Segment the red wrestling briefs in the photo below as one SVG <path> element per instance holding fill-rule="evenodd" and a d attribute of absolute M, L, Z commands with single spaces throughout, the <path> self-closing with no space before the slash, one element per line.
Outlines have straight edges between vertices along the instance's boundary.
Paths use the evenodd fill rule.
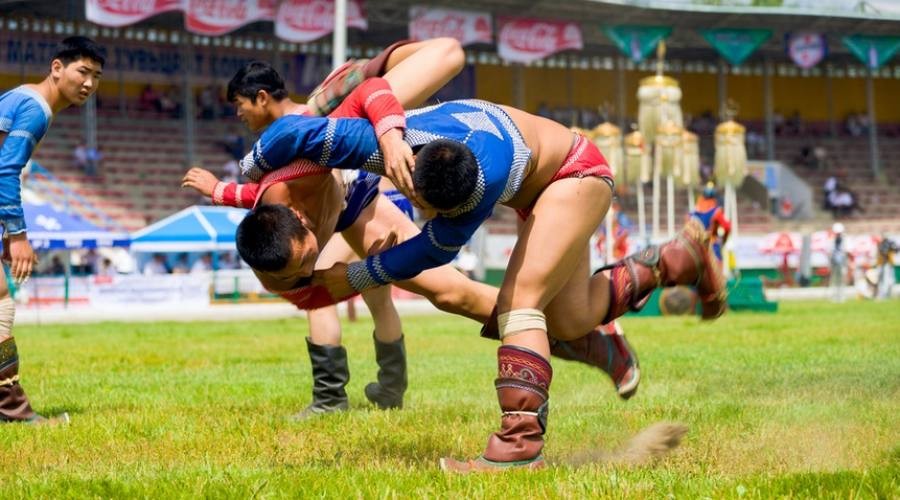
<path fill-rule="evenodd" d="M 337 299 L 333 298 L 326 288 L 320 285 L 304 285 L 289 291 L 275 292 L 280 296 L 300 309 L 305 310 L 316 309 L 336 304 L 359 294 L 358 292 L 348 296 Z"/>
<path fill-rule="evenodd" d="M 558 171 L 550 180 L 548 185 L 562 179 L 573 178 L 596 177 L 601 178 L 609 184 L 610 188 L 614 188 L 614 176 L 605 158 L 597 147 L 591 141 L 579 134 L 575 134 L 576 138 L 573 145 Z M 520 209 L 516 209 L 519 218 L 524 221 L 532 212 L 536 199 L 530 206 Z"/>

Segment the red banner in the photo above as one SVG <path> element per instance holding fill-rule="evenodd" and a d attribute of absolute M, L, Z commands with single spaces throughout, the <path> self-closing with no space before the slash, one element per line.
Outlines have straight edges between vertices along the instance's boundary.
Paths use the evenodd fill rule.
<path fill-rule="evenodd" d="M 492 35 L 491 15 L 489 13 L 450 9 L 433 8 L 422 6 L 411 6 L 410 10 L 409 35 L 412 40 L 422 40 L 439 37 L 451 37 L 457 39 L 463 45 L 475 43 L 492 43 Z"/>
<path fill-rule="evenodd" d="M 150 17 L 164 12 L 183 9 L 184 0 L 86 0 L 86 16 L 87 20 L 103 26 L 116 27 L 128 26 Z"/>
<path fill-rule="evenodd" d="M 234 30 L 246 24 L 263 20 L 275 20 L 276 0 L 186 0 L 187 6 L 185 13 L 185 25 L 187 30 L 198 34 L 214 36 L 224 34 Z"/>
<path fill-rule="evenodd" d="M 525 63 L 541 59 L 557 52 L 568 49 L 583 49 L 582 31 L 576 22 L 552 21 L 533 19 L 511 18 L 499 18 L 498 52 L 501 58 L 513 62 Z"/>
<path fill-rule="evenodd" d="M 276 17 L 275 34 L 280 38 L 288 41 L 301 43 L 313 41 L 332 32 L 334 27 L 334 0 L 283 0 L 279 6 Z M 363 9 L 362 0 L 347 0 L 347 26 L 362 29 L 367 29 L 367 23 Z"/>

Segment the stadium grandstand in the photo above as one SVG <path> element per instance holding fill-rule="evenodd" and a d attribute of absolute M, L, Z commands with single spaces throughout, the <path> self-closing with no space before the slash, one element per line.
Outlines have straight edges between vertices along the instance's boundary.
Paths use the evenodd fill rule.
<path fill-rule="evenodd" d="M 714 130 L 730 111 L 745 128 L 750 176 L 737 188 L 735 213 L 740 215 L 741 235 L 761 235 L 781 230 L 826 229 L 837 216 L 851 231 L 900 232 L 900 106 L 894 96 L 900 88 L 900 61 L 892 60 L 900 12 L 889 2 L 832 1 L 823 3 L 789 0 L 772 7 L 753 7 L 750 2 L 658 1 L 428 1 L 384 0 L 349 3 L 346 57 L 368 57 L 393 41 L 429 33 L 466 36 L 467 68 L 435 100 L 470 97 L 508 104 L 587 130 L 607 120 L 627 132 L 637 127 L 639 111 L 638 86 L 657 69 L 653 50 L 662 39 L 666 47 L 663 71 L 680 83 L 684 127 L 699 135 L 700 169 L 709 178 L 715 161 Z M 220 10 L 193 2 L 156 12 L 125 12 L 128 2 L 3 0 L 0 18 L 0 87 L 7 89 L 45 74 L 47 56 L 57 38 L 76 33 L 91 36 L 106 47 L 109 62 L 95 102 L 60 114 L 36 154 L 27 187 L 102 226 L 133 231 L 203 200 L 178 186 L 185 169 L 196 164 L 224 176 L 223 165 L 245 153 L 255 138 L 239 124 L 224 97 L 224 86 L 239 66 L 255 58 L 271 61 L 281 70 L 294 97 L 301 100 L 332 67 L 331 27 L 311 14 L 287 36 L 278 9 L 312 12 L 312 1 L 258 2 L 206 2 Z M 569 30 L 552 41 L 531 25 L 504 41 L 501 32 L 511 18 L 548 21 Z M 658 210 L 660 228 L 679 224 L 692 207 L 684 189 L 676 189 L 672 211 Z M 524 60 L 503 52 L 528 30 L 548 50 Z M 853 196 L 853 208 L 836 211 L 824 189 L 830 177 Z M 488 227 L 489 234 L 513 234 L 514 212 L 499 207 Z M 631 222 L 640 218 L 632 184 L 620 189 L 620 205 Z M 79 146 L 101 152 L 96 171 L 88 171 L 72 157 Z M 653 201 L 648 181 L 643 203 L 648 227 L 655 204 L 666 208 L 669 196 L 664 188 Z M 883 41 L 879 54 L 859 53 L 848 39 L 855 36 Z M 481 24 L 467 31 L 441 9 L 457 9 Z M 711 32 L 744 39 L 746 48 L 716 44 Z M 818 37 L 795 54 L 787 48 L 796 34 Z M 738 59 L 729 59 L 727 50 L 745 51 Z"/>

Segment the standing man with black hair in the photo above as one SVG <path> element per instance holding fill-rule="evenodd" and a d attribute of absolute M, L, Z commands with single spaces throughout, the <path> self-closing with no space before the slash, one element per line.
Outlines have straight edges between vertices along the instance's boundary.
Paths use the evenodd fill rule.
<path fill-rule="evenodd" d="M 12 277 L 16 284 L 22 284 L 29 278 L 37 259 L 27 237 L 21 198 L 20 174 L 47 130 L 54 114 L 72 105 L 82 106 L 98 88 L 105 60 L 102 48 L 90 39 L 74 35 L 62 41 L 50 63 L 50 72 L 44 80 L 35 84 L 25 84 L 0 95 L 0 196 L 0 223 L 3 227 L 3 260 L 10 264 Z M 18 351 L 11 331 L 16 311 L 5 279 L 0 279 L 0 422 L 44 422 L 49 420 L 35 413 L 19 381 Z M 62 414 L 59 418 L 68 422 L 68 414 Z"/>

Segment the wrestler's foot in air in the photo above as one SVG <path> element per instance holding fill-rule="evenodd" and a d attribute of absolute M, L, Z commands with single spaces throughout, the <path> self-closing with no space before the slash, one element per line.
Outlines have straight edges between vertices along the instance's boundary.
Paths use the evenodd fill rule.
<path fill-rule="evenodd" d="M 620 397 L 626 400 L 633 396 L 636 392 L 640 381 L 640 371 L 637 355 L 626 339 L 618 322 L 599 326 L 583 337 L 568 342 L 550 338 L 551 354 L 558 358 L 580 362 L 604 371 L 611 379 Z"/>

